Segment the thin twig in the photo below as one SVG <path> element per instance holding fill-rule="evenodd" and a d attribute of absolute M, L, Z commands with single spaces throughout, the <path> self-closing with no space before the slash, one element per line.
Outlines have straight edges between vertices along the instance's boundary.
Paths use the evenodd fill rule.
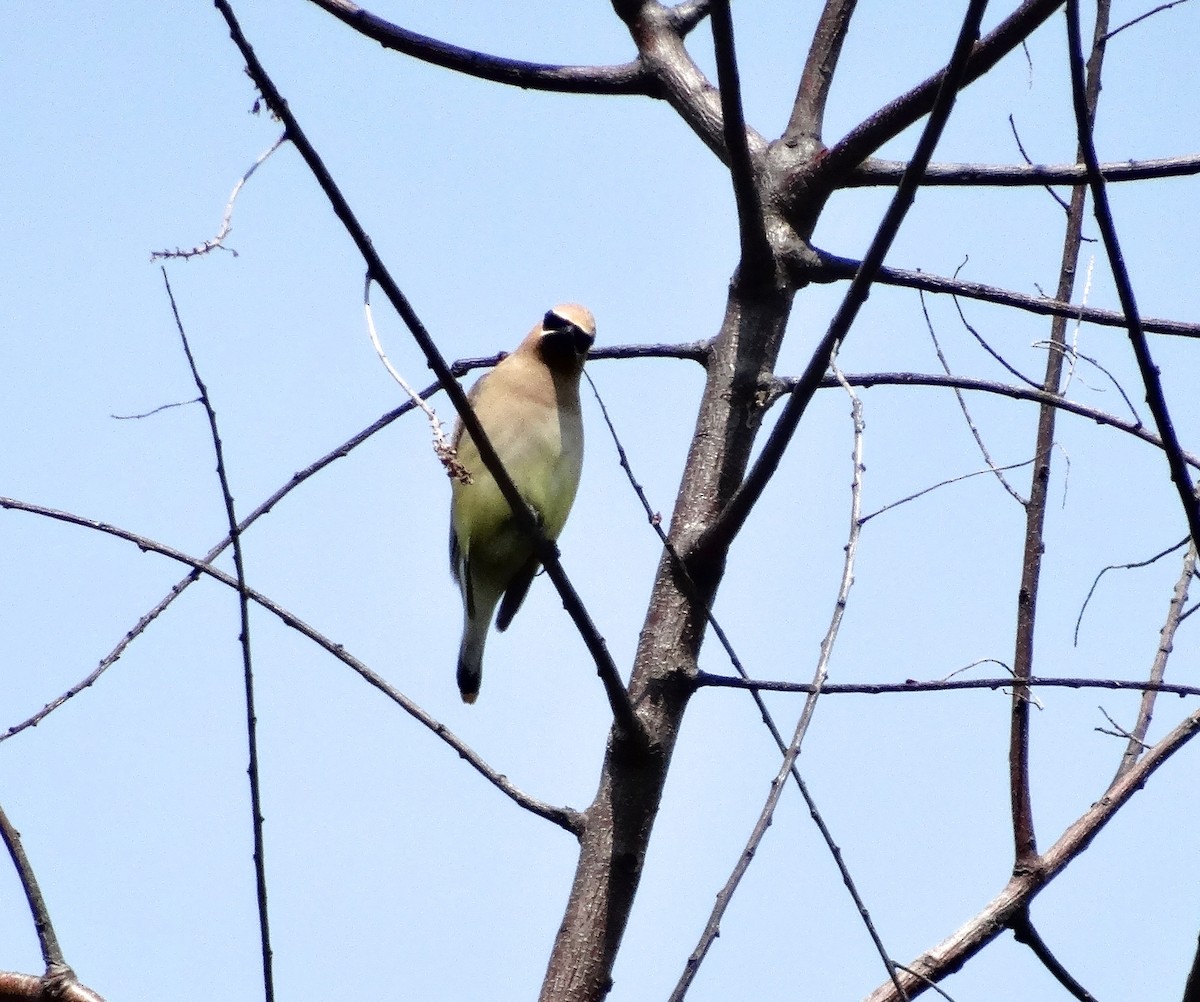
<path fill-rule="evenodd" d="M 947 486 L 990 473 L 997 475 L 1003 483 L 1008 484 L 1000 475 L 1004 472 L 1025 467 L 1032 463 L 1033 459 L 998 467 L 992 464 L 985 453 L 985 460 L 989 465 L 983 469 L 946 479 L 888 504 L 864 516 L 862 520 L 864 524 L 875 517 L 895 508 L 924 496 L 932 492 Z M 1023 505 L 1023 501 L 1018 495 L 1017 500 Z"/>
<path fill-rule="evenodd" d="M 619 729 L 635 746 L 643 744 L 647 737 L 607 646 L 562 567 L 556 544 L 548 540 L 505 468 L 436 343 L 391 274 L 342 193 L 243 34 L 227 0 L 213 0 L 230 29 L 231 36 L 246 62 L 248 71 L 272 112 L 284 123 L 287 135 L 304 161 L 366 263 L 369 278 L 378 284 L 404 321 L 451 400 L 484 463 L 510 507 L 519 529 L 534 543 L 534 549 L 592 657 Z"/>
<path fill-rule="evenodd" d="M 375 326 L 369 298 L 371 282 L 369 274 L 364 283 L 364 313 L 369 336 L 377 356 L 387 371 L 417 407 L 426 415 L 431 428 L 434 452 L 450 477 L 464 483 L 471 483 L 470 474 L 457 459 L 456 449 L 446 438 L 442 424 L 437 415 L 421 394 L 414 390 L 411 386 L 393 365 L 384 350 Z"/>
<path fill-rule="evenodd" d="M 1068 50 L 1071 71 L 1072 93 L 1081 152 L 1089 170 L 1089 181 L 1095 215 L 1108 256 L 1119 299 L 1126 318 L 1131 344 L 1146 391 L 1146 399 L 1163 443 L 1171 475 L 1183 508 L 1193 542 L 1200 546 L 1200 503 L 1186 465 L 1166 400 L 1159 370 L 1151 357 L 1128 270 L 1124 260 L 1107 195 L 1106 183 L 1100 173 L 1088 110 L 1080 34 L 1078 0 L 1067 0 Z"/>
<path fill-rule="evenodd" d="M 692 603 L 703 610 L 708 622 L 728 656 L 732 665 L 742 679 L 748 680 L 750 676 L 733 648 L 727 635 L 707 604 L 700 599 L 700 590 L 661 525 L 661 517 L 654 511 L 633 472 L 626 453 L 594 382 L 584 370 L 617 450 L 620 464 L 646 513 L 647 519 L 673 563 Z M 889 961 L 869 913 L 837 845 L 793 759 L 790 769 L 790 774 L 806 803 L 812 818 L 830 851 L 862 918 L 886 965 Z M 781 754 L 787 756 L 788 748 L 760 692 L 754 689 L 749 689 L 762 719 Z M 685 979 L 689 985 L 703 957 L 694 951 L 688 961 L 676 991 L 681 999 L 688 988 Z"/>
<path fill-rule="evenodd" d="M 1149 676 L 1150 682 L 1159 683 L 1163 679 L 1168 659 L 1173 650 L 1174 640 L 1187 601 L 1190 582 L 1197 568 L 1197 549 L 1194 541 L 1188 548 L 1169 604 L 1166 618 L 1160 633 L 1159 643 Z M 1129 736 L 1129 742 L 1114 777 L 1114 783 L 1130 770 L 1147 746 L 1145 740 L 1152 719 L 1156 694 L 1153 690 L 1146 690 L 1143 694 L 1136 723 Z"/>
<path fill-rule="evenodd" d="M 1044 316 L 1062 316 L 1108 327 L 1127 327 L 1122 312 L 1083 306 L 1061 299 L 1030 295 L 981 283 L 954 279 L 919 271 L 883 266 L 878 271 L 877 282 L 881 284 L 955 295 L 1011 307 Z M 803 273 L 811 281 L 834 281 L 852 277 L 863 264 L 855 259 L 841 257 L 821 251 L 819 266 Z M 1143 329 L 1148 332 L 1187 337 L 1200 337 L 1200 324 L 1159 318 L 1143 319 Z"/>
<path fill-rule="evenodd" d="M 947 677 L 926 682 L 908 678 L 902 682 L 870 683 L 824 683 L 820 690 L 823 695 L 885 695 L 970 690 L 1002 690 L 1012 687 L 1012 678 L 954 679 Z M 1200 686 L 1137 680 L 1066 677 L 1041 677 L 1033 676 L 1022 683 L 1029 687 L 1080 689 L 1100 689 L 1116 691 L 1154 691 L 1180 696 L 1200 696 Z M 810 694 L 814 689 L 813 684 L 786 680 L 748 679 L 699 671 L 694 683 L 697 688 L 726 688 L 799 694 Z M 982 659 L 974 664 L 993 661 L 997 659 Z"/>
<path fill-rule="evenodd" d="M 835 315 L 748 474 L 719 517 L 707 529 L 696 546 L 700 552 L 725 552 L 771 479 L 828 366 L 835 347 L 843 341 L 867 297 L 885 257 L 915 197 L 923 169 L 929 161 L 952 110 L 974 46 L 987 0 L 971 0 L 964 16 L 949 66 L 913 154 L 910 172 L 900 184 Z"/>
<path fill-rule="evenodd" d="M 774 811 L 789 773 L 793 775 L 809 810 L 838 867 L 844 882 L 893 983 L 903 998 L 905 993 L 897 977 L 894 964 L 886 950 L 845 863 L 843 856 L 795 764 L 828 672 L 828 666 L 853 579 L 854 566 L 861 529 L 861 510 L 863 429 L 862 404 L 845 381 L 841 384 L 851 397 L 854 428 L 854 469 L 851 488 L 851 520 L 842 577 L 831 623 L 822 642 L 817 666 L 803 710 L 779 771 L 772 781 L 766 802 L 733 871 L 719 894 L 699 942 L 690 955 L 668 1002 L 681 1002 L 719 932 L 721 919 L 772 821 Z M 840 377 L 834 357 L 829 363 Z"/>
<path fill-rule="evenodd" d="M 251 587 L 246 587 L 248 598 L 274 615 L 287 626 L 295 630 L 350 668 L 364 680 L 386 696 L 450 747 L 484 778 L 522 808 L 574 834 L 580 831 L 580 817 L 577 811 L 547 804 L 522 792 L 438 720 L 335 642 L 329 639 L 285 608 Z M 193 569 L 197 575 L 205 575 L 232 589 L 238 589 L 237 579 L 206 561 L 149 538 L 110 524 L 85 518 L 73 513 L 5 497 L 0 500 L 0 508 L 22 511 L 120 538 L 134 544 L 141 550 L 154 552 Z"/>
<path fill-rule="evenodd" d="M 190 346 L 164 266 L 162 276 L 183 350 L 207 417 L 216 460 L 216 471 L 222 494 L 231 539 L 238 597 L 240 630 L 239 641 L 242 653 L 249 780 L 252 816 L 253 848 L 265 1002 L 274 1002 L 273 966 L 269 922 L 262 806 L 250 630 L 249 603 L 243 551 L 234 500 L 229 482 L 216 415 Z"/>
<path fill-rule="evenodd" d="M 224 242 L 231 231 L 234 203 L 241 190 L 253 174 L 283 143 L 287 137 L 285 132 L 268 149 L 261 154 L 235 185 L 228 200 L 219 230 L 216 236 L 189 250 L 155 251 L 151 253 L 151 261 L 163 259 L 188 259 L 206 254 L 215 249 L 227 250 L 236 257 L 237 251 L 224 246 Z"/>
<path fill-rule="evenodd" d="M 1008 123 L 1018 150 L 1028 166 L 1033 167 L 1034 163 L 1026 151 L 1016 126 L 1014 116 L 1010 113 L 1008 117 Z M 1048 184 L 1043 184 L 1044 189 L 1066 213 L 1070 211 L 1068 202 Z"/>
<path fill-rule="evenodd" d="M 1031 920 L 1028 908 L 1024 908 L 1008 922 L 1017 942 L 1028 946 L 1051 974 L 1077 1002 L 1096 1002 L 1095 998 L 1070 974 L 1049 948 L 1040 935 Z"/>
<path fill-rule="evenodd" d="M 1152 565 L 1160 559 L 1185 546 L 1189 543 L 1189 537 L 1185 537 L 1177 543 L 1144 560 L 1122 564 L 1105 566 L 1097 574 L 1087 594 L 1078 614 L 1074 632 L 1074 645 L 1078 646 L 1079 635 L 1082 618 L 1102 577 L 1110 570 L 1139 569 Z"/>
<path fill-rule="evenodd" d="M 1027 465 L 1023 463 L 1001 468 L 994 461 L 968 409 L 963 392 L 956 388 L 955 396 L 968 427 L 985 462 L 1007 493 L 1022 507 L 1028 503 L 1011 485 L 1002 473 L 1005 470 Z M 922 312 L 940 364 L 947 375 L 952 374 L 929 314 L 924 292 L 920 291 L 919 296 Z M 959 310 L 960 318 L 966 323 L 956 297 L 954 301 Z M 913 497 L 927 492 L 923 491 Z"/>
<path fill-rule="evenodd" d="M 1187 0 L 1173 0 L 1173 2 L 1163 3 L 1108 32 L 1101 40 L 1106 42 L 1121 32 L 1157 14 L 1173 8 L 1187 2 Z"/>

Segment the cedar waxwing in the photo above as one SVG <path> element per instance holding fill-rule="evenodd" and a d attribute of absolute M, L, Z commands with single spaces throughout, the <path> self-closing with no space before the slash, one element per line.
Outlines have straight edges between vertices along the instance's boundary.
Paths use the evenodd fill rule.
<path fill-rule="evenodd" d="M 584 361 L 595 337 L 595 321 L 588 308 L 566 303 L 549 310 L 515 350 L 473 386 L 467 398 L 505 468 L 548 539 L 554 542 L 562 531 L 579 485 L 583 453 L 583 432 L 578 388 Z M 459 420 L 453 436 L 458 460 L 470 475 L 470 484 L 452 479 L 450 542 L 451 573 L 461 588 L 464 610 L 464 625 L 456 676 L 464 702 L 475 703 L 481 683 L 483 650 L 492 614 L 498 603 L 497 630 L 505 630 L 520 607 L 540 566 L 532 541 L 520 529 L 508 503 Z"/>

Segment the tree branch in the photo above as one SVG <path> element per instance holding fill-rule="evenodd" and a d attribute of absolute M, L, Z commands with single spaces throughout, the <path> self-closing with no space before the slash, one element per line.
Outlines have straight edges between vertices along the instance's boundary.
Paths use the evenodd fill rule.
<path fill-rule="evenodd" d="M 712 0 L 711 17 L 723 120 L 723 129 L 738 216 L 741 253 L 737 280 L 756 282 L 774 280 L 774 257 L 766 234 L 757 178 L 758 168 L 751 155 L 747 138 L 730 5 L 730 0 Z"/>
<path fill-rule="evenodd" d="M 444 725 L 338 644 L 329 639 L 289 611 L 255 589 L 247 587 L 245 592 L 250 599 L 346 665 L 448 745 L 483 777 L 522 808 L 577 835 L 580 827 L 579 813 L 571 809 L 549 805 L 522 792 L 504 775 L 491 768 L 484 759 Z M 6 497 L 0 497 L 0 508 L 21 511 L 89 529 L 131 542 L 143 551 L 151 551 L 192 568 L 196 574 L 206 575 L 232 589 L 238 589 L 237 579 L 207 562 L 162 543 L 111 524 L 87 519 L 76 514 Z"/>
<path fill-rule="evenodd" d="M 726 142 L 720 96 L 691 57 L 683 43 L 683 30 L 677 26 L 671 10 L 654 0 L 612 0 L 614 9 L 627 27 L 638 49 L 644 71 L 656 80 L 665 99 L 693 131 L 724 164 L 730 164 Z M 761 135 L 747 126 L 745 132 L 752 159 L 764 155 L 767 144 Z"/>
<path fill-rule="evenodd" d="M 1165 673 L 1167 661 L 1173 650 L 1174 640 L 1187 600 L 1190 583 L 1197 567 L 1197 547 L 1193 541 L 1185 553 L 1180 574 L 1174 589 L 1149 676 L 1151 683 L 1161 683 Z M 1153 714 L 1156 690 L 1150 689 L 1144 691 L 1136 722 L 1114 778 L 1114 782 L 1133 766 L 1142 752 Z"/>
<path fill-rule="evenodd" d="M 231 37 L 246 61 L 248 72 L 274 114 L 283 122 L 289 138 L 312 173 L 366 263 L 371 280 L 376 282 L 405 322 L 456 409 L 483 462 L 496 481 L 522 532 L 535 543 L 535 550 L 594 661 L 614 715 L 624 735 L 636 745 L 644 740 L 644 732 L 607 646 L 562 567 L 556 545 L 548 540 L 512 481 L 436 344 L 400 289 L 316 151 L 246 40 L 227 0 L 213 0 L 230 28 Z"/>
<path fill-rule="evenodd" d="M 1108 200 L 1105 182 L 1101 177 L 1088 113 L 1080 32 L 1078 0 L 1067 0 L 1068 45 L 1074 107 L 1081 151 L 1088 169 L 1095 216 L 1109 259 L 1119 299 L 1126 317 L 1131 343 L 1146 390 L 1146 399 L 1164 445 L 1172 479 L 1178 492 L 1194 545 L 1200 546 L 1200 502 L 1187 470 L 1165 397 L 1159 372 L 1150 354 L 1128 271 L 1125 264 Z"/>
<path fill-rule="evenodd" d="M 608 95 L 641 95 L 661 97 L 652 78 L 645 73 L 640 60 L 614 66 L 571 66 L 513 60 L 461 47 L 405 29 L 347 0 L 309 0 L 315 5 L 382 46 L 428 63 L 483 80 L 538 91 Z"/>
<path fill-rule="evenodd" d="M 822 695 L 882 695 L 988 689 L 993 690 L 1012 687 L 1014 679 L 1010 676 L 978 679 L 946 679 L 927 681 L 907 679 L 902 682 L 874 683 L 823 683 L 820 688 Z M 1034 687 L 1080 689 L 1100 689 L 1118 691 L 1160 692 L 1181 696 L 1200 696 L 1200 686 L 1137 680 L 1111 679 L 1094 679 L 1075 677 L 1034 677 L 1025 681 L 1025 686 Z M 696 688 L 721 688 L 753 691 L 810 694 L 816 689 L 815 684 L 785 680 L 753 679 L 722 675 L 700 671 L 695 680 Z"/>
<path fill-rule="evenodd" d="M 250 788 L 255 878 L 265 1002 L 273 1002 L 275 996 L 269 922 L 260 774 L 258 760 L 257 723 L 250 637 L 249 603 L 243 551 L 234 500 L 228 478 L 216 415 L 187 338 L 166 271 L 164 266 L 161 271 L 176 326 L 187 362 L 205 412 L 214 449 L 217 475 L 230 532 L 235 570 L 240 622 L 239 642 L 242 653 L 245 708 L 248 749 L 248 773 Z"/>
<path fill-rule="evenodd" d="M 1121 312 L 1101 309 L 1043 296 L 1034 296 L 985 284 L 918 271 L 881 266 L 875 280 L 881 284 L 959 296 L 1012 307 L 1042 316 L 1061 316 L 1103 326 L 1126 327 L 1126 320 Z M 863 264 L 856 260 L 820 252 L 820 264 L 813 271 L 802 265 L 803 275 L 811 281 L 831 281 L 854 276 Z M 1148 332 L 1187 337 L 1200 337 L 1200 324 L 1159 318 L 1143 319 L 1143 329 Z"/>
<path fill-rule="evenodd" d="M 783 137 L 784 142 L 795 146 L 817 148 L 821 143 L 823 132 L 823 120 L 830 88 L 844 41 L 858 0 L 826 0 L 805 61 L 791 115 Z"/>
<path fill-rule="evenodd" d="M 1140 762 L 1071 825 L 1047 851 L 1033 861 L 1029 869 L 1013 876 L 999 894 L 965 925 L 936 947 L 923 953 L 908 966 L 919 975 L 902 977 L 903 989 L 911 996 L 921 994 L 928 986 L 926 980 L 935 981 L 956 971 L 1003 931 L 1015 915 L 1022 910 L 1072 861 L 1085 851 L 1095 837 L 1138 790 L 1142 789 L 1156 770 L 1200 731 L 1200 711 L 1196 711 L 1183 721 L 1151 749 Z M 865 1002 L 901 1002 L 902 997 L 888 981 L 880 985 Z"/>
<path fill-rule="evenodd" d="M 986 73 L 1014 48 L 1020 44 L 1062 4 L 1062 0 L 1026 0 L 1013 13 L 976 44 L 963 71 L 952 70 L 951 64 L 880 109 L 852 130 L 832 148 L 820 167 L 822 173 L 831 178 L 841 179 L 882 145 L 931 112 L 940 89 L 949 77 L 954 76 L 956 89 L 972 82 Z"/>
<path fill-rule="evenodd" d="M 828 366 L 833 347 L 844 339 L 866 298 L 886 254 L 915 196 L 920 176 L 929 160 L 953 107 L 987 0 L 971 0 L 963 20 L 945 80 L 914 152 L 911 173 L 899 187 L 880 224 L 864 259 L 826 333 L 812 354 L 810 362 L 749 473 L 718 519 L 708 528 L 696 545 L 698 553 L 724 552 L 740 530 L 776 470 L 784 452 Z"/>
<path fill-rule="evenodd" d="M 1074 185 L 1085 183 L 1089 177 L 1087 167 L 1084 163 L 1047 165 L 1029 164 L 930 163 L 922 176 L 922 186 L 993 186 L 997 187 L 1042 186 L 1049 184 Z M 1099 173 L 1107 182 L 1120 182 L 1200 175 L 1200 153 L 1164 158 L 1110 162 L 1098 165 Z M 907 165 L 905 161 L 870 158 L 853 168 L 841 186 L 849 188 L 898 184 Z"/>

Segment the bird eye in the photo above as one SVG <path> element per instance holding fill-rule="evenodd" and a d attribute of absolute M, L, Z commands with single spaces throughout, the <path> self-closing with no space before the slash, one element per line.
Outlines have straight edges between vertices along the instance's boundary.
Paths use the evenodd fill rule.
<path fill-rule="evenodd" d="M 574 325 L 571 322 L 553 310 L 549 310 L 545 315 L 543 321 L 543 329 L 547 331 L 563 331 Z"/>

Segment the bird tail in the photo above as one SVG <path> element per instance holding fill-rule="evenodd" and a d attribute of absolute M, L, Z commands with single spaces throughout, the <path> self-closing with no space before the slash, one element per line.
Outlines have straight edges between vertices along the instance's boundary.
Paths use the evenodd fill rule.
<path fill-rule="evenodd" d="M 468 619 L 465 626 L 459 653 L 457 668 L 457 681 L 463 701 L 468 704 L 473 704 L 477 699 L 482 679 L 482 661 L 484 646 L 487 634 L 488 619 L 484 618 L 481 623 Z"/>

